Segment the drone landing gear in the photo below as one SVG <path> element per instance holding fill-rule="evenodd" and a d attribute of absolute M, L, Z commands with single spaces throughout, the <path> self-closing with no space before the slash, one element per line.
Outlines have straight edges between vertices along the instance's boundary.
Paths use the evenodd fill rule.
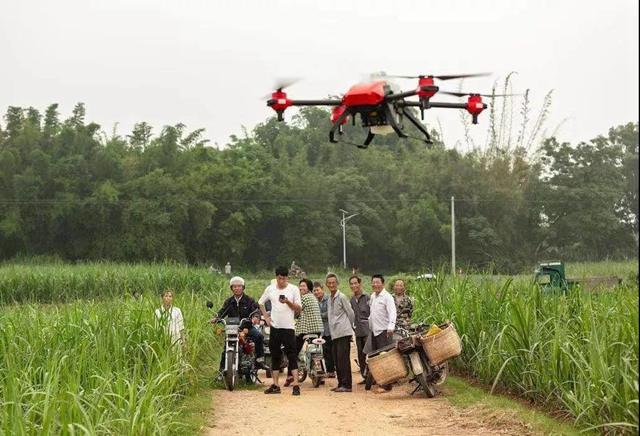
<path fill-rule="evenodd" d="M 335 139 L 335 135 L 336 131 L 339 131 L 339 134 L 343 134 L 342 133 L 341 127 L 344 120 L 350 115 L 351 115 L 351 111 L 349 110 L 344 110 L 340 115 L 335 121 L 333 124 L 329 133 L 329 139 L 331 143 L 338 143 L 339 141 Z"/>
<path fill-rule="evenodd" d="M 371 130 L 370 128 L 367 135 L 367 136 L 363 144 L 361 145 L 356 145 L 357 147 L 362 149 L 366 149 L 372 141 L 374 139 L 375 135 Z"/>
<path fill-rule="evenodd" d="M 400 138 L 407 138 L 408 136 L 402 131 L 400 127 L 397 123 L 393 115 L 393 111 L 392 107 L 390 103 L 386 103 L 384 107 L 385 107 L 385 111 L 386 119 L 389 124 L 395 132 Z"/>
<path fill-rule="evenodd" d="M 345 110 L 334 122 L 331 129 L 329 133 L 329 139 L 331 143 L 338 143 L 340 142 L 352 145 L 356 145 L 357 147 L 362 149 L 366 149 L 375 137 L 375 133 L 372 133 L 370 129 L 366 138 L 363 144 L 357 144 L 346 141 L 341 141 L 337 140 L 335 136 L 336 132 L 340 135 L 342 135 L 342 124 L 345 119 L 350 115 L 351 115 L 351 111 Z"/>
<path fill-rule="evenodd" d="M 406 116 L 409 120 L 420 132 L 424 134 L 426 139 L 424 140 L 426 144 L 430 145 L 434 143 L 433 142 L 428 132 L 424 126 L 413 116 L 413 114 L 404 107 L 402 107 L 402 112 L 404 116 Z"/>
<path fill-rule="evenodd" d="M 364 149 L 368 148 L 368 147 L 376 135 L 369 130 L 369 132 L 363 144 L 359 144 L 347 141 L 342 140 L 340 141 L 336 140 L 331 142 L 337 143 L 341 143 L 356 146 L 357 148 Z"/>

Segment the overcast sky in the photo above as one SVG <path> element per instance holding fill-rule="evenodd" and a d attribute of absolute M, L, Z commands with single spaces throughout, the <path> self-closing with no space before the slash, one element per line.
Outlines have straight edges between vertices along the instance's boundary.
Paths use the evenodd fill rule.
<path fill-rule="evenodd" d="M 260 97 L 269 92 L 277 76 L 297 76 L 305 79 L 289 89 L 289 98 L 319 98 L 342 93 L 367 73 L 378 71 L 406 75 L 424 73 L 494 72 L 492 77 L 466 80 L 464 89 L 489 93 L 494 81 L 515 70 L 514 92 L 529 88 L 536 108 L 550 89 L 555 89 L 549 131 L 561 123 L 559 138 L 573 142 L 590 139 L 614 125 L 638 120 L 638 0 L 523 0 L 361 1 L 333 0 L 311 1 L 164 1 L 154 0 L 62 1 L 2 0 L 0 7 L 0 109 L 4 112 L 9 105 L 44 107 L 55 101 L 66 119 L 76 101 L 87 103 L 87 119 L 99 123 L 108 133 L 119 122 L 118 133 L 127 134 L 135 122 L 148 121 L 158 133 L 162 125 L 183 122 L 191 129 L 205 127 L 207 137 L 223 146 L 231 134 L 241 134 L 243 125 L 249 130 L 272 114 Z M 438 119 L 449 147 L 462 139 L 462 125 L 457 111 L 432 109 L 426 114 L 433 127 Z M 474 129 L 476 141 L 484 142 L 489 114 L 483 113 Z M 442 88 L 457 90 L 458 83 L 440 82 Z M 414 81 L 400 81 L 404 88 L 414 88 Z M 294 111 L 285 113 L 288 120 Z"/>

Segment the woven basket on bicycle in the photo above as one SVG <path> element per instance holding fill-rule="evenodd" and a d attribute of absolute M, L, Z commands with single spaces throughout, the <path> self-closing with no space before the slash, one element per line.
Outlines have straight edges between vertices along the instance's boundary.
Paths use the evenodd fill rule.
<path fill-rule="evenodd" d="M 420 337 L 420 341 L 424 350 L 432 364 L 438 365 L 448 360 L 461 354 L 461 341 L 453 323 L 449 322 L 438 326 L 443 330 L 435 334 L 428 336 L 424 335 Z"/>
<path fill-rule="evenodd" d="M 368 368 L 376 382 L 380 385 L 384 385 L 393 383 L 407 376 L 408 374 L 408 369 L 404 359 L 396 348 L 393 348 L 389 350 L 368 358 L 367 361 Z"/>

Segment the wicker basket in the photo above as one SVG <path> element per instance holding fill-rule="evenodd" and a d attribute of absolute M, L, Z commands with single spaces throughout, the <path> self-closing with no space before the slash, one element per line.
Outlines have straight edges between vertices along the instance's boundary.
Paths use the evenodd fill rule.
<path fill-rule="evenodd" d="M 437 365 L 461 354 L 461 341 L 453 323 L 448 323 L 439 327 L 444 327 L 442 331 L 430 336 L 421 336 L 420 339 L 423 348 L 432 364 Z"/>
<path fill-rule="evenodd" d="M 378 385 L 384 385 L 392 383 L 408 375 L 408 370 L 404 359 L 396 348 L 390 350 L 367 359 L 368 368 Z"/>

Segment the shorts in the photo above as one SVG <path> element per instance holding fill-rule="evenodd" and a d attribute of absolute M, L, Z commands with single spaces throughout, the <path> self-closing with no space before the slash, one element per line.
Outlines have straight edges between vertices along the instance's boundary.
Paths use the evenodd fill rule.
<path fill-rule="evenodd" d="M 271 327 L 270 331 L 269 346 L 271 354 L 272 365 L 271 366 L 275 371 L 280 369 L 282 362 L 282 356 L 283 352 L 287 357 L 289 365 L 289 369 L 293 370 L 298 368 L 298 362 L 296 350 L 296 338 L 294 329 L 280 329 Z"/>

